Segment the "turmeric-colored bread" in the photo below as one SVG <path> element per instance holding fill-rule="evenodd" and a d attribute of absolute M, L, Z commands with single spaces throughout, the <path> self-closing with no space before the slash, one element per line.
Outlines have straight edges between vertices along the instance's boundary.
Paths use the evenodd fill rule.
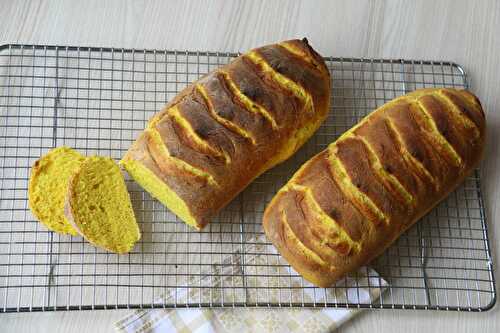
<path fill-rule="evenodd" d="M 189 225 L 199 229 L 203 228 L 213 216 L 259 175 L 287 159 L 310 138 L 327 116 L 330 100 L 330 79 L 329 72 L 323 60 L 304 39 L 287 41 L 254 49 L 200 79 L 186 88 L 149 121 L 147 127 L 122 159 L 121 164 L 140 185 Z"/>
<path fill-rule="evenodd" d="M 140 238 L 140 231 L 134 215 L 129 195 L 121 171 L 116 163 L 111 158 L 94 156 L 86 158 L 70 180 L 68 186 L 65 210 L 66 216 L 78 233 L 91 243 L 106 250 L 117 253 L 126 253 L 132 250 L 133 246 Z"/>
<path fill-rule="evenodd" d="M 34 163 L 31 172 L 28 191 L 29 205 L 31 210 L 38 220 L 50 230 L 63 234 L 77 235 L 77 232 L 68 221 L 64 214 L 64 205 L 69 179 L 85 158 L 80 154 L 72 149 L 67 147 L 60 147 L 51 150 Z"/>
<path fill-rule="evenodd" d="M 343 276 L 366 264 L 380 254 L 405 231 L 456 188 L 473 170 L 480 163 L 485 141 L 485 116 L 477 98 L 466 90 L 444 89 L 422 89 L 398 98 L 384 105 L 366 117 L 327 148 L 305 163 L 276 195 L 265 210 L 263 223 L 266 235 L 288 262 L 306 279 L 318 286 L 329 287 Z"/>

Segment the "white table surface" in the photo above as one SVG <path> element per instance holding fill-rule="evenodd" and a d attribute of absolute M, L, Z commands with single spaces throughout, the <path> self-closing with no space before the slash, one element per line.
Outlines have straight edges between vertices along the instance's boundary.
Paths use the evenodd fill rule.
<path fill-rule="evenodd" d="M 490 1 L 260 1 L 62 1 L 22 1 L 0 0 L 0 44 L 11 42 L 49 44 L 190 50 L 243 51 L 259 45 L 296 37 L 306 37 L 321 54 L 335 56 L 408 58 L 415 59 L 451 60 L 463 65 L 469 74 L 474 92 L 479 96 L 487 113 L 489 136 L 485 162 L 482 167 L 490 238 L 496 267 L 498 267 L 498 240 L 500 236 L 500 207 L 497 203 L 500 198 L 500 134 L 500 2 Z M 430 311 L 368 310 L 340 329 L 344 332 L 460 332 L 500 332 L 499 306 L 485 313 L 453 313 Z M 127 310 L 109 311 L 6 314 L 0 314 L 0 332 L 96 332 L 113 330 L 113 323 L 127 314 Z"/>

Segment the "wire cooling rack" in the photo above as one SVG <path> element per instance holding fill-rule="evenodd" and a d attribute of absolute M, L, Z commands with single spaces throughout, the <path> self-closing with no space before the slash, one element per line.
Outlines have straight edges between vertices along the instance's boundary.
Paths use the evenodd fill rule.
<path fill-rule="evenodd" d="M 398 308 L 482 311 L 493 307 L 496 296 L 479 175 L 476 171 L 461 187 L 404 235 L 371 265 L 390 284 L 379 299 L 358 297 L 366 290 L 373 294 L 381 293 L 381 278 L 366 267 L 327 289 L 314 288 L 293 271 L 266 240 L 260 223 L 265 205 L 301 164 L 326 146 L 370 111 L 395 97 L 417 88 L 442 86 L 464 88 L 468 86 L 465 73 L 458 65 L 447 62 L 338 58 L 325 58 L 332 77 L 332 109 L 328 118 L 312 139 L 288 161 L 259 177 L 201 232 L 193 231 L 131 181 L 127 182 L 143 236 L 133 252 L 127 255 L 115 255 L 95 248 L 78 237 L 64 236 L 47 231 L 30 213 L 27 202 L 27 189 L 30 167 L 37 158 L 53 147 L 67 145 L 85 154 L 102 154 L 119 160 L 150 117 L 178 92 L 201 75 L 230 61 L 237 54 L 53 46 L 5 45 L 0 53 L 0 312 L 165 307 L 224 307 L 240 306 Z"/>

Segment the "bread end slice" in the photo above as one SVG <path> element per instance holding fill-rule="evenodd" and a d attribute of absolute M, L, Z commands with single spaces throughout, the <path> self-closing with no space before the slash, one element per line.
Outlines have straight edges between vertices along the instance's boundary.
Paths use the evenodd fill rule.
<path fill-rule="evenodd" d="M 28 191 L 29 207 L 38 220 L 50 230 L 62 234 L 78 235 L 76 231 L 64 215 L 64 205 L 67 189 L 67 185 L 72 175 L 85 159 L 81 154 L 70 148 L 64 146 L 53 149 L 36 161 L 33 166 L 31 172 Z"/>

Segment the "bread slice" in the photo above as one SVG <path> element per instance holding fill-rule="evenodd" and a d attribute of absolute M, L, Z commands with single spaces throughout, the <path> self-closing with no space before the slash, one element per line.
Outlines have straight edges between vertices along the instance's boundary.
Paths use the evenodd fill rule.
<path fill-rule="evenodd" d="M 66 218 L 64 214 L 64 204 L 69 180 L 76 169 L 78 169 L 85 158 L 80 154 L 71 148 L 63 146 L 53 149 L 34 163 L 31 173 L 28 192 L 29 204 L 31 210 L 38 220 L 46 226 L 50 230 L 63 234 L 77 235 L 77 231 L 72 226 Z"/>
<path fill-rule="evenodd" d="M 117 253 L 126 253 L 131 251 L 134 245 L 140 238 L 140 231 L 134 215 L 130 198 L 121 172 L 117 164 L 111 158 L 94 156 L 86 158 L 70 180 L 67 193 L 65 211 L 66 216 L 78 233 L 91 243 L 106 250 Z"/>

